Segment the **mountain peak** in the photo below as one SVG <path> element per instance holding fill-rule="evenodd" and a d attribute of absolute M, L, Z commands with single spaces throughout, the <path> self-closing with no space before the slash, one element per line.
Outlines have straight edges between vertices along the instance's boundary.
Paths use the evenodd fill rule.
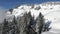
<path fill-rule="evenodd" d="M 14 16 L 18 18 L 18 15 L 20 17 L 20 16 L 23 16 L 26 11 L 28 13 L 28 12 L 31 12 L 31 15 L 34 16 L 35 19 L 38 17 L 39 14 L 41 12 L 43 15 L 45 19 L 45 22 L 51 21 L 52 23 L 51 24 L 50 27 L 52 27 L 52 29 L 49 32 L 56 32 L 54 30 L 56 29 L 56 30 L 60 30 L 60 27 L 59 26 L 60 26 L 60 21 L 59 20 L 60 20 L 60 16 L 59 15 L 60 15 L 60 2 L 46 2 L 41 4 L 33 4 L 33 5 L 21 5 L 13 9 L 11 9 L 7 11 L 7 16 Z M 53 30 L 54 29 L 54 30 Z M 52 30 L 53 30 L 53 31 Z"/>
<path fill-rule="evenodd" d="M 8 10 L 7 13 L 7 15 L 15 15 L 16 17 L 20 15 L 22 15 L 26 12 L 29 13 L 27 12 L 31 12 L 32 17 L 34 14 L 36 18 L 38 16 L 41 11 L 43 15 L 47 13 L 48 12 L 55 10 L 59 10 L 60 8 L 60 2 L 46 2 L 44 3 L 40 4 L 36 4 L 26 5 L 28 4 L 24 5 L 21 5 L 16 7 L 16 8 Z"/>

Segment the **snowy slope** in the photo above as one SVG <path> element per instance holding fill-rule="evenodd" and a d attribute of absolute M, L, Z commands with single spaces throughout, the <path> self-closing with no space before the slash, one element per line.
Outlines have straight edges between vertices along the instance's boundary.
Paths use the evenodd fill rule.
<path fill-rule="evenodd" d="M 47 2 L 45 3 L 40 4 L 28 5 L 24 5 L 18 6 L 18 7 L 13 9 L 11 14 L 11 11 L 7 11 L 7 16 L 10 16 L 15 15 L 16 17 L 20 16 L 24 16 L 23 15 L 26 11 L 28 13 L 30 10 L 32 17 L 34 14 L 35 18 L 35 20 L 37 16 L 38 16 L 40 12 L 44 15 L 45 20 L 48 21 L 48 20 L 52 22 L 50 26 L 51 27 L 53 28 L 48 32 L 41 33 L 44 34 L 49 34 L 49 33 L 53 34 L 57 33 L 55 34 L 60 34 L 59 31 L 60 33 L 60 2 Z"/>
<path fill-rule="evenodd" d="M 55 10 L 51 12 L 46 15 L 45 18 L 53 22 L 51 23 L 50 27 L 52 27 L 52 28 L 49 32 L 49 33 L 54 34 L 52 33 L 56 34 L 60 34 L 60 15 L 59 17 L 60 13 L 60 10 Z M 45 33 L 48 34 L 48 32 L 45 32 L 43 33 L 45 34 Z"/>

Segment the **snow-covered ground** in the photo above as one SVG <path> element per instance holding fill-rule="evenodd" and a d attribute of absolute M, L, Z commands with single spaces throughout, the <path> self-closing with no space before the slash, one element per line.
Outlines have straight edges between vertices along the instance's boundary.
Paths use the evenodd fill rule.
<path fill-rule="evenodd" d="M 48 20 L 52 22 L 50 26 L 51 27 L 52 27 L 50 31 L 41 33 L 44 34 L 60 34 L 60 3 L 56 4 L 55 5 L 53 1 L 52 3 L 47 4 L 49 3 L 42 4 L 44 3 L 40 4 L 35 4 L 30 6 L 26 5 L 22 5 L 18 7 L 13 9 L 12 13 L 11 15 L 10 11 L 7 11 L 7 16 L 13 15 L 17 16 L 16 17 L 20 15 L 20 16 L 24 16 L 23 15 L 26 11 L 28 13 L 30 10 L 32 17 L 34 14 L 35 18 L 36 20 L 36 18 L 39 14 L 41 12 L 44 16 L 45 20 L 48 21 Z M 40 9 L 37 9 L 38 8 Z"/>
<path fill-rule="evenodd" d="M 59 17 L 60 13 L 60 10 L 55 10 L 51 12 L 49 12 L 46 16 L 45 14 L 45 18 L 51 21 L 52 21 L 52 22 L 50 26 L 51 27 L 52 27 L 50 31 L 42 33 L 43 34 L 60 34 L 60 15 Z"/>

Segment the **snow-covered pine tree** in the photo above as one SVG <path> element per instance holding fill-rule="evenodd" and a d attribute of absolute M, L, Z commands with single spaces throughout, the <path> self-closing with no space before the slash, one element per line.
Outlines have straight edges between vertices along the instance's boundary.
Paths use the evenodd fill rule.
<path fill-rule="evenodd" d="M 19 34 L 19 29 L 17 25 L 17 21 L 15 17 L 15 15 L 12 21 L 12 25 L 13 23 L 12 28 L 12 34 Z"/>
<path fill-rule="evenodd" d="M 35 32 L 33 28 L 31 26 L 33 25 L 34 19 L 31 14 L 31 10 L 29 13 L 28 11 L 27 18 L 27 26 L 26 27 L 29 33 L 27 34 L 34 34 Z"/>
<path fill-rule="evenodd" d="M 3 25 L 3 29 L 2 34 L 8 34 L 8 21 L 5 19 L 4 18 Z"/>
<path fill-rule="evenodd" d="M 31 14 L 31 10 L 29 13 L 28 11 L 27 18 L 28 23 L 27 21 L 28 25 L 32 25 L 34 20 L 34 19 Z"/>
<path fill-rule="evenodd" d="M 26 26 L 27 26 L 27 13 L 24 14 L 24 15 L 20 17 L 19 22 L 19 26 L 20 34 L 26 34 L 27 32 L 28 31 L 24 31 Z"/>
<path fill-rule="evenodd" d="M 20 34 L 33 34 L 35 32 L 31 26 L 33 22 L 33 18 L 32 20 L 33 17 L 31 16 L 31 12 L 27 13 L 27 11 L 22 17 L 21 16 L 19 21 L 20 23 Z"/>
<path fill-rule="evenodd" d="M 49 22 L 45 23 L 44 27 L 43 30 L 44 28 L 43 32 L 48 31 L 52 28 L 50 27 L 49 27 L 51 23 L 51 21 L 47 21 Z"/>
<path fill-rule="evenodd" d="M 43 29 L 43 26 L 45 22 L 44 21 L 43 15 L 40 13 L 36 20 L 37 20 L 36 23 L 36 30 L 37 34 L 41 34 Z"/>
<path fill-rule="evenodd" d="M 17 21 L 15 17 L 14 15 L 12 22 L 9 22 L 8 26 L 9 24 L 8 28 L 9 26 L 8 31 L 9 29 L 8 33 L 9 32 L 8 34 L 19 34 L 19 29 L 17 25 Z"/>

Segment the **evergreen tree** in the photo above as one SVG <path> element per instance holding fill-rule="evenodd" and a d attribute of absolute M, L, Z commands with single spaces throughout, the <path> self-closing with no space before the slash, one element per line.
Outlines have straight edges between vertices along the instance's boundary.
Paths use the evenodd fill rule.
<path fill-rule="evenodd" d="M 15 15 L 12 21 L 13 22 L 9 22 L 11 23 L 9 27 L 9 34 L 19 34 L 19 29 L 17 25 L 17 21 L 15 17 Z"/>
<path fill-rule="evenodd" d="M 40 13 L 37 19 L 36 24 L 36 30 L 37 34 L 41 34 L 43 29 L 44 21 L 43 15 Z"/>
<path fill-rule="evenodd" d="M 34 20 L 34 19 L 31 14 L 31 10 L 27 15 L 27 21 L 29 22 L 26 22 L 30 24 L 28 25 L 32 25 Z"/>
<path fill-rule="evenodd" d="M 19 22 L 20 28 L 19 26 L 20 30 L 20 34 L 27 34 L 27 30 L 26 32 L 25 29 L 27 25 L 27 12 L 21 17 L 20 18 Z"/>
<path fill-rule="evenodd" d="M 52 28 L 50 27 L 49 27 L 51 23 L 51 21 L 47 21 L 49 22 L 45 23 L 43 32 L 48 31 Z"/>
<path fill-rule="evenodd" d="M 15 15 L 12 22 L 16 25 L 17 23 L 17 19 L 16 21 Z"/>
<path fill-rule="evenodd" d="M 8 34 L 8 21 L 5 19 L 4 18 L 3 29 L 2 34 Z"/>
<path fill-rule="evenodd" d="M 14 34 L 19 34 L 19 29 L 17 25 L 17 21 L 15 17 L 15 15 L 12 22 L 13 22 L 13 29 L 14 33 L 13 31 Z"/>
<path fill-rule="evenodd" d="M 31 12 L 29 12 L 26 17 L 27 24 L 25 30 L 27 33 L 28 34 L 34 34 L 35 32 L 33 28 L 31 26 L 33 25 L 34 19 L 31 15 Z"/>
<path fill-rule="evenodd" d="M 33 18 L 32 20 L 31 12 L 27 13 L 27 12 L 21 17 L 20 18 L 19 22 L 20 20 L 20 34 L 32 34 L 33 32 L 33 30 L 31 26 L 32 24 L 30 23 L 33 23 Z"/>

